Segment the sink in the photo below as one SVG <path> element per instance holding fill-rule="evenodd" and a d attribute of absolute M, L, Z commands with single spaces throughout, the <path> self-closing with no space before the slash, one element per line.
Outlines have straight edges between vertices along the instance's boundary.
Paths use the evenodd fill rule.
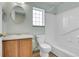
<path fill-rule="evenodd" d="M 19 34 L 21 35 L 6 35 L 8 36 L 4 37 L 4 41 L 6 39 L 16 39 L 27 38 L 33 38 L 33 35 L 21 34 L 23 35 Z"/>

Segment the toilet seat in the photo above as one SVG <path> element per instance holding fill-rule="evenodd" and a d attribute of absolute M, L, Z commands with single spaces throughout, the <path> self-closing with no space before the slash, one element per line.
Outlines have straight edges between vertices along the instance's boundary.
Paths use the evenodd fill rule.
<path fill-rule="evenodd" d="M 46 52 L 52 51 L 51 50 L 51 49 L 50 45 L 49 45 L 45 43 L 44 43 L 40 45 L 40 50 Z"/>

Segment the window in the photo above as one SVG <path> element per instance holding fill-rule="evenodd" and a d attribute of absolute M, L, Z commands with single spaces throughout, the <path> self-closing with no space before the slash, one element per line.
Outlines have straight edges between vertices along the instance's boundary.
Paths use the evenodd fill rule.
<path fill-rule="evenodd" d="M 45 26 L 44 14 L 44 10 L 42 9 L 37 8 L 33 7 L 33 26 Z"/>

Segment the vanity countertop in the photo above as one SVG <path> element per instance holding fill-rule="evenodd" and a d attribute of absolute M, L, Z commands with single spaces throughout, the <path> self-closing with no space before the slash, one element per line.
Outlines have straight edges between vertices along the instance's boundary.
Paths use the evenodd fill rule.
<path fill-rule="evenodd" d="M 8 35 L 2 39 L 5 40 L 10 40 L 21 39 L 32 38 L 35 36 L 31 35 L 21 34 L 23 35 Z"/>

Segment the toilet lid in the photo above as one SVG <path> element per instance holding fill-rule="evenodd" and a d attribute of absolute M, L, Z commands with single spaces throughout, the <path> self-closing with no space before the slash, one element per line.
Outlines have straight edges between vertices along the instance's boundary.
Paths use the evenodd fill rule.
<path fill-rule="evenodd" d="M 43 45 L 42 43 L 40 47 L 42 51 L 49 52 L 51 50 L 51 46 L 47 44 L 44 43 Z"/>
<path fill-rule="evenodd" d="M 51 47 L 47 44 L 41 44 L 41 47 L 45 48 L 49 48 Z"/>

